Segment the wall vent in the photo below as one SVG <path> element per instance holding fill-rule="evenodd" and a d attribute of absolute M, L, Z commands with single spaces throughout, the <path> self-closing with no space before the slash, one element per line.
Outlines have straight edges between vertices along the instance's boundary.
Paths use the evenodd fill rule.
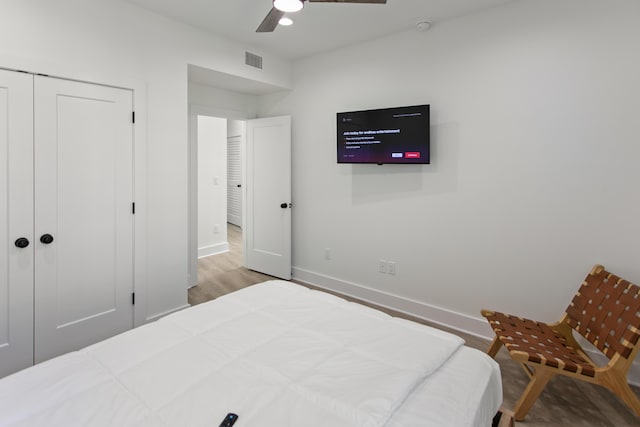
<path fill-rule="evenodd" d="M 262 69 L 263 67 L 262 62 L 263 58 L 260 56 L 249 52 L 245 52 L 245 64 L 251 66 L 255 68 Z"/>

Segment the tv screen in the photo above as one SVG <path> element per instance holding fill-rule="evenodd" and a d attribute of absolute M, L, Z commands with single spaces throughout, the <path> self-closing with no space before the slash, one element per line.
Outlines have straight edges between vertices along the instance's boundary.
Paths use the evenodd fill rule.
<path fill-rule="evenodd" d="M 412 164 L 430 164 L 429 105 L 419 105 L 402 107 L 337 113 L 337 163 Z"/>

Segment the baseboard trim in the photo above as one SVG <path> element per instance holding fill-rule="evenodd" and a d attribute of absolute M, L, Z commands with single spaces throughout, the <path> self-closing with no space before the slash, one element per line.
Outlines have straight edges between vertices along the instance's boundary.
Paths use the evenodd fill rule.
<path fill-rule="evenodd" d="M 200 248 L 198 248 L 198 259 L 204 258 L 210 256 L 224 253 L 229 252 L 229 242 L 225 242 Z"/>
<path fill-rule="evenodd" d="M 292 267 L 292 279 L 296 281 L 338 293 L 386 308 L 416 317 L 450 329 L 492 341 L 494 334 L 484 318 L 470 316 L 390 293 L 371 288 L 358 284 L 297 267 Z M 629 371 L 628 382 L 633 385 L 640 386 L 640 361 L 636 360 Z M 585 350 L 596 363 L 605 363 L 603 356 L 592 350 Z"/>
<path fill-rule="evenodd" d="M 363 301 L 406 314 L 449 328 L 488 340 L 492 340 L 492 331 L 484 318 L 470 316 L 390 293 L 371 288 L 358 284 L 296 267 L 293 267 L 292 271 L 294 280 L 321 288 L 340 293 Z"/>

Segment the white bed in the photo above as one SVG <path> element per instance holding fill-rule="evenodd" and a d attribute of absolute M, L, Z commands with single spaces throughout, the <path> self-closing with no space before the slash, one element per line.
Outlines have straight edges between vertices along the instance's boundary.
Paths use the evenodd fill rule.
<path fill-rule="evenodd" d="M 218 426 L 228 412 L 240 416 L 234 427 L 300 427 L 333 426 L 442 427 L 489 426 L 502 401 L 501 377 L 497 364 L 482 352 L 464 346 L 460 338 L 429 327 L 389 316 L 381 312 L 337 297 L 283 281 L 271 281 L 249 287 L 209 302 L 192 307 L 81 350 L 48 361 L 0 380 L 0 426 Z"/>

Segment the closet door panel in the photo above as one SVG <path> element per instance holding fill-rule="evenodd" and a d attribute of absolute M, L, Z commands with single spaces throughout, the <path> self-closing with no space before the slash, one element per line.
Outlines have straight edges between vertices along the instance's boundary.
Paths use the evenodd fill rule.
<path fill-rule="evenodd" d="M 15 72 L 0 70 L 0 377 L 30 366 L 33 362 L 33 149 L 33 80 L 31 75 Z M 17 241 L 22 238 L 30 243 L 24 247 L 17 247 Z M 22 240 L 18 245 L 23 246 L 26 241 Z"/>
<path fill-rule="evenodd" d="M 227 137 L 227 181 L 228 185 L 227 194 L 227 221 L 239 227 L 242 227 L 242 178 L 241 135 L 235 135 Z"/>
<path fill-rule="evenodd" d="M 37 240 L 35 250 L 35 314 L 36 362 L 88 345 L 131 328 L 133 324 L 132 294 L 133 290 L 133 184 L 132 93 L 128 90 L 37 76 L 35 80 L 35 232 Z M 52 241 L 47 244 L 46 236 L 50 234 Z"/>

